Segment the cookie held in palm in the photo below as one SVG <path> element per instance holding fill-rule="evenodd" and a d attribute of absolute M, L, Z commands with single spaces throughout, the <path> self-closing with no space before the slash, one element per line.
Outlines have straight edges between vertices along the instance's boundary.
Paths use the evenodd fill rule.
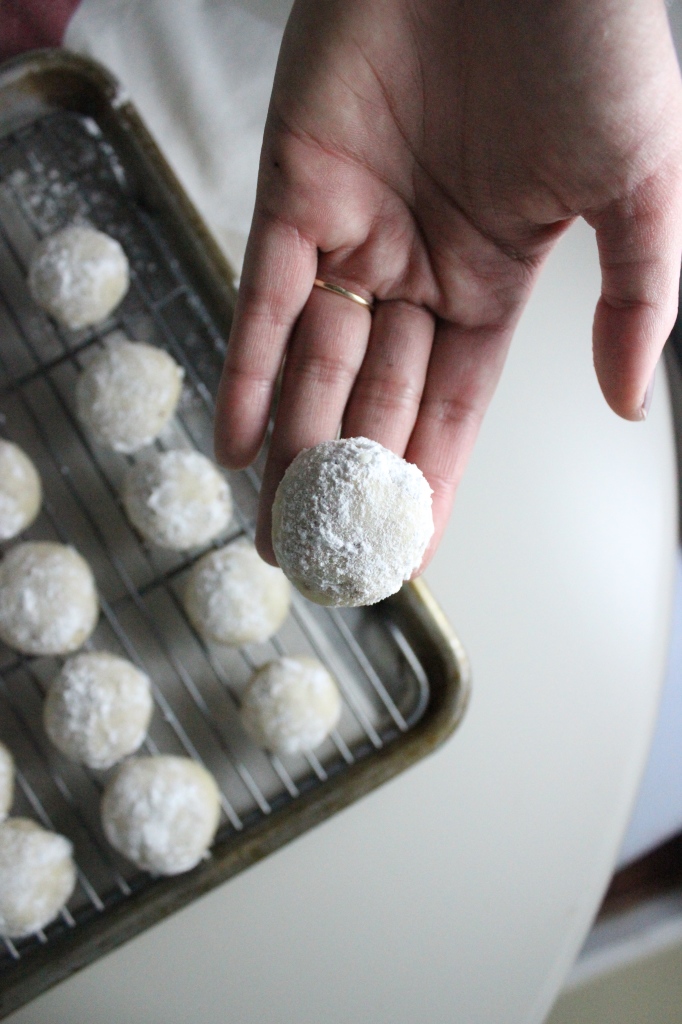
<path fill-rule="evenodd" d="M 405 581 L 418 569 L 434 529 L 430 488 L 420 469 L 372 440 L 360 437 L 325 442 L 301 452 L 290 465 L 279 486 L 273 506 L 273 547 L 279 564 L 287 577 L 306 597 L 319 604 L 341 606 L 371 605 L 397 592 Z"/>

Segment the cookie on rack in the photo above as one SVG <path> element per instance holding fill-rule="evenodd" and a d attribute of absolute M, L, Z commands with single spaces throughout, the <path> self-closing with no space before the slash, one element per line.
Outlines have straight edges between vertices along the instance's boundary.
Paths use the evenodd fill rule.
<path fill-rule="evenodd" d="M 135 452 L 155 440 L 173 416 L 180 397 L 184 371 L 166 351 L 147 343 L 131 341 L 120 332 L 113 332 L 105 339 L 103 347 L 88 364 L 78 378 L 76 390 L 76 407 L 79 418 L 98 443 L 121 453 Z"/>
<path fill-rule="evenodd" d="M 4 820 L 7 816 L 9 812 L 13 801 L 15 772 L 14 760 L 9 750 L 4 744 L 0 743 L 0 821 Z"/>
<path fill-rule="evenodd" d="M 127 515 L 133 525 L 147 540 L 166 549 L 182 551 L 207 544 L 227 529 L 232 513 L 232 497 L 228 483 L 215 465 L 198 451 L 177 449 L 163 452 L 154 451 L 129 468 L 124 479 L 122 496 Z"/>
<path fill-rule="evenodd" d="M 300 452 L 289 466 L 277 490 L 273 508 L 272 540 L 277 561 L 289 579 L 307 598 L 319 604 L 337 606 L 360 606 L 373 604 L 393 594 L 419 567 L 434 529 L 430 486 L 418 468 L 371 439 L 359 437 L 325 442 Z"/>
<path fill-rule="evenodd" d="M 99 611 L 97 592 L 92 571 L 83 557 L 70 546 L 45 541 L 24 542 L 10 549 L 0 563 L 0 639 L 11 648 L 30 655 L 53 655 L 68 654 L 78 649 L 89 637 L 95 628 Z"/>
<path fill-rule="evenodd" d="M 226 546 L 203 556 L 194 566 L 189 576 L 185 593 L 185 607 L 191 622 L 205 639 L 231 646 L 264 642 L 274 635 L 286 619 L 290 604 L 290 586 L 283 573 L 262 560 L 251 542 L 243 537 Z"/>
<path fill-rule="evenodd" d="M 11 817 L 0 823 L 0 935 L 12 939 L 17 939 L 36 933 L 48 925 L 60 912 L 69 900 L 76 883 L 76 871 L 72 856 L 72 843 L 62 835 L 45 829 L 30 819 Z"/>
<path fill-rule="evenodd" d="M 43 719 L 46 732 L 51 741 L 69 759 L 93 769 L 103 770 L 109 768 L 139 748 L 146 736 L 153 709 L 149 677 L 129 661 L 105 651 L 81 652 L 67 660 L 48 690 L 43 711 Z"/>
<path fill-rule="evenodd" d="M 212 775 L 198 763 L 188 758 L 169 755 L 157 755 L 149 757 L 133 757 L 123 763 L 107 786 L 102 799 L 102 822 L 106 837 L 117 850 L 141 869 L 160 875 L 175 875 L 192 869 L 206 854 L 214 838 L 219 821 L 220 807 L 218 787 Z"/>
<path fill-rule="evenodd" d="M 18 445 L 0 438 L 0 542 L 12 539 L 29 526 L 37 517 L 42 501 L 42 488 L 39 474 L 30 458 Z"/>
<path fill-rule="evenodd" d="M 332 676 L 320 662 L 310 657 L 282 657 L 267 664 L 255 673 L 243 695 L 240 712 L 244 728 L 257 745 L 277 754 L 298 754 L 313 750 L 321 744 L 338 723 L 342 707 L 338 687 Z"/>
<path fill-rule="evenodd" d="M 96 325 L 106 319 L 120 303 L 129 288 L 129 267 L 125 252 L 117 241 L 106 234 L 86 225 L 71 225 L 42 240 L 35 249 L 30 262 L 28 278 L 29 290 L 36 303 L 65 327 L 74 330 Z"/>

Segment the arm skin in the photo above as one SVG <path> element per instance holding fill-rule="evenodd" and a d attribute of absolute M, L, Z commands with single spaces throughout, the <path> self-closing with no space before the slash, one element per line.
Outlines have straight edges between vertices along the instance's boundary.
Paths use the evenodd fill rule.
<path fill-rule="evenodd" d="M 442 535 L 464 467 L 499 377 L 513 330 L 546 256 L 571 221 L 581 215 L 596 229 L 603 288 L 594 319 L 594 365 L 604 396 L 614 412 L 632 421 L 645 418 L 655 366 L 676 314 L 682 240 L 682 90 L 663 0 L 297 0 L 284 36 L 263 143 L 256 207 L 219 397 L 216 432 L 217 458 L 234 469 L 251 463 L 263 442 L 278 374 L 287 357 L 263 485 L 257 541 L 261 555 L 273 563 L 269 513 L 277 483 L 298 450 L 341 434 L 370 436 L 420 466 L 434 490 L 435 534 L 425 565 Z M 374 315 L 349 300 L 312 287 L 316 276 L 378 301 Z"/>

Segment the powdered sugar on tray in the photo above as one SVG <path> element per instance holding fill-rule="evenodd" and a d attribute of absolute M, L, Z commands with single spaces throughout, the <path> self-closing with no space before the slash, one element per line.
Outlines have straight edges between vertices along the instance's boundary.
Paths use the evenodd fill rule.
<path fill-rule="evenodd" d="M 277 559 L 285 574 L 305 596 L 321 604 L 351 606 L 373 604 L 396 592 L 419 566 L 434 529 L 431 507 L 431 489 L 418 467 L 405 461 L 376 442 L 362 437 L 325 442 L 300 453 L 289 467 L 277 491 L 273 509 L 273 543 Z"/>

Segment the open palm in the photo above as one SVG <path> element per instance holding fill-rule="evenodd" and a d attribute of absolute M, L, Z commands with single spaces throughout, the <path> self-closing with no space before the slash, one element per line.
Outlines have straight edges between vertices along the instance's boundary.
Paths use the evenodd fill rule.
<path fill-rule="evenodd" d="M 271 562 L 270 509 L 279 478 L 299 450 L 338 435 L 371 437 L 420 466 L 434 490 L 435 550 L 479 426 L 501 371 L 514 327 L 545 257 L 570 220 L 582 214 L 596 229 L 604 283 L 594 328 L 594 361 L 605 398 L 616 412 L 633 420 L 645 416 L 648 386 L 676 311 L 682 237 L 682 91 L 663 4 L 657 0 L 623 3 L 558 0 L 554 3 L 454 0 L 300 0 L 294 8 L 283 42 L 264 140 L 255 213 L 221 388 L 216 431 L 218 458 L 236 469 L 252 462 L 262 443 L 282 362 L 286 359 L 261 498 L 258 546 Z M 318 277 L 375 302 L 374 312 L 313 285 Z"/>

